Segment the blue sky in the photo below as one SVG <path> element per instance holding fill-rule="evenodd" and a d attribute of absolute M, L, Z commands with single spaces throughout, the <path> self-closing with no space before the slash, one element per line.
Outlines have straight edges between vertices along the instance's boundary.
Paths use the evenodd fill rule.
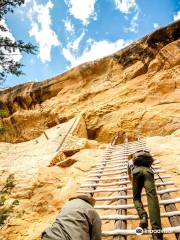
<path fill-rule="evenodd" d="M 84 62 L 91 61 L 110 54 L 124 47 L 134 41 L 162 26 L 164 26 L 180 18 L 180 1 L 178 0 L 83 0 L 26 0 L 24 5 L 15 9 L 15 13 L 7 15 L 5 23 L 9 30 L 9 35 L 11 38 L 20 39 L 26 42 L 31 42 L 39 47 L 39 51 L 37 55 L 20 55 L 16 56 L 19 61 L 25 65 L 22 69 L 26 75 L 19 77 L 9 75 L 5 84 L 7 87 L 31 81 L 41 81 L 50 78 Z"/>

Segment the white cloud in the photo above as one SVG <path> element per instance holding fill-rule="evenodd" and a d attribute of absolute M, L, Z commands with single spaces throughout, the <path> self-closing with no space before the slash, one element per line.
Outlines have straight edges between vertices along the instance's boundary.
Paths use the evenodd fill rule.
<path fill-rule="evenodd" d="M 136 2 L 136 0 L 114 0 L 115 5 L 116 7 L 121 13 L 126 14 L 130 14 L 132 11 L 134 14 L 135 15 L 131 18 L 130 23 L 130 27 L 124 28 L 125 32 L 130 32 L 137 33 L 138 31 L 138 25 L 139 27 L 138 20 L 140 12 L 140 9 Z M 125 19 L 127 20 L 129 19 L 127 15 L 124 15 Z"/>
<path fill-rule="evenodd" d="M 174 17 L 174 21 L 176 21 L 180 19 L 180 11 L 178 11 L 176 15 L 174 15 L 173 19 Z"/>
<path fill-rule="evenodd" d="M 65 22 L 64 20 L 64 26 L 66 30 L 67 31 L 71 33 L 75 32 L 74 31 L 74 25 L 72 24 L 70 20 L 66 20 Z"/>
<path fill-rule="evenodd" d="M 115 5 L 117 9 L 121 11 L 121 12 L 126 14 L 130 12 L 132 9 L 136 8 L 137 4 L 136 6 L 136 0 L 114 0 Z"/>
<path fill-rule="evenodd" d="M 140 11 L 139 7 L 137 6 L 136 5 L 135 11 L 135 15 L 131 18 L 130 25 L 130 26 L 124 29 L 126 33 L 127 32 L 131 32 L 136 33 L 138 32 L 138 28 L 139 26 L 138 22 Z"/>
<path fill-rule="evenodd" d="M 26 4 L 30 2 L 32 2 L 32 0 L 25 0 L 25 4 Z"/>
<path fill-rule="evenodd" d="M 16 40 L 13 35 L 10 31 L 4 19 L 3 18 L 0 22 L 0 25 L 4 26 L 7 30 L 6 32 L 0 30 L 0 36 L 3 37 L 7 37 L 13 41 L 15 41 Z M 4 53 L 9 54 L 10 54 L 9 57 L 10 59 L 14 59 L 12 60 L 19 62 L 22 57 L 22 56 L 19 50 L 15 50 L 15 52 L 13 52 L 13 54 L 8 53 L 5 49 L 4 52 Z M 5 56 L 8 57 L 8 56 L 9 55 Z"/>
<path fill-rule="evenodd" d="M 33 1 L 31 0 L 25 0 L 25 1 L 24 5 L 21 6 L 25 6 L 29 3 Z"/>
<path fill-rule="evenodd" d="M 33 1 L 33 5 L 31 9 L 29 11 L 28 16 L 31 22 L 31 29 L 28 34 L 32 37 L 34 37 L 36 41 L 39 45 L 39 55 L 38 55 L 43 63 L 47 61 L 51 61 L 51 50 L 53 46 L 57 46 L 61 45 L 56 34 L 51 28 L 51 20 L 50 11 L 53 7 L 51 0 L 50 0 L 45 4 L 39 4 L 34 0 Z"/>
<path fill-rule="evenodd" d="M 129 29 L 129 31 L 136 33 L 138 32 L 138 25 L 139 27 L 138 20 L 140 12 L 140 10 L 137 6 L 136 11 L 136 12 L 134 16 L 132 17 L 131 22 Z"/>
<path fill-rule="evenodd" d="M 154 23 L 153 25 L 154 29 L 156 29 L 160 28 L 160 25 L 158 23 Z"/>
<path fill-rule="evenodd" d="M 85 34 L 85 32 L 83 31 L 80 36 L 71 43 L 70 43 L 67 45 L 68 49 L 72 49 L 73 51 L 78 50 L 79 46 L 79 45 Z"/>
<path fill-rule="evenodd" d="M 96 19 L 95 6 L 96 0 L 65 0 L 65 2 L 67 5 L 69 9 L 70 14 L 74 16 L 74 18 L 78 19 L 78 20 L 82 21 L 83 25 L 88 25 L 90 17 L 93 17 L 95 21 Z"/>
<path fill-rule="evenodd" d="M 82 63 L 95 60 L 96 59 L 101 58 L 108 55 L 113 53 L 119 50 L 124 47 L 130 43 L 130 41 L 126 41 L 122 39 L 120 39 L 115 42 L 110 42 L 106 40 L 101 41 L 97 42 L 92 40 L 93 39 L 89 39 L 89 41 L 86 41 L 91 45 L 85 49 L 81 56 L 75 56 L 75 55 L 71 49 L 67 48 L 63 48 L 63 54 L 65 58 L 69 63 L 70 61 L 70 67 L 74 67 Z"/>

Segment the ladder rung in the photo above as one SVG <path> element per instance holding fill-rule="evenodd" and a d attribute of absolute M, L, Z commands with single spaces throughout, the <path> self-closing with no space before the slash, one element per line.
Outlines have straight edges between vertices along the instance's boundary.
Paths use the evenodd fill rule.
<path fill-rule="evenodd" d="M 126 187 L 117 188 L 107 189 L 102 189 L 88 190 L 79 190 L 76 192 L 81 193 L 90 193 L 105 192 L 117 192 L 126 190 L 131 189 L 133 188 L 130 186 Z"/>
<path fill-rule="evenodd" d="M 114 175 L 118 175 L 122 173 L 126 173 L 127 171 L 127 169 L 123 170 L 119 171 L 121 172 L 108 173 L 104 173 L 100 174 L 101 173 L 97 174 L 90 174 L 87 176 L 92 177 L 98 177 L 105 176 Z M 154 174 L 165 172 L 167 172 L 165 170 L 157 169 L 156 168 L 156 172 Z"/>
<path fill-rule="evenodd" d="M 148 151 L 148 149 L 147 148 L 137 147 L 131 147 L 129 148 L 128 149 L 128 153 L 132 152 L 133 153 L 140 150 L 144 150 Z"/>
<path fill-rule="evenodd" d="M 126 190 L 129 190 L 133 188 L 130 186 L 126 187 L 117 188 L 107 189 L 103 189 L 87 190 L 79 190 L 76 192 L 81 193 L 90 193 L 105 192 L 118 192 Z M 172 188 L 168 189 L 165 189 L 157 191 L 157 193 L 162 194 L 167 193 L 171 191 L 171 192 L 178 191 L 178 188 Z"/>
<path fill-rule="evenodd" d="M 110 159 L 112 160 L 107 159 L 109 160 L 104 160 L 102 161 L 98 164 L 95 165 L 98 166 L 99 166 L 99 165 L 113 163 L 111 164 L 118 163 L 128 163 L 128 159 L 122 160 L 123 159 L 118 159 L 114 158 L 116 159 L 112 158 L 115 160 Z M 155 163 L 158 162 L 156 161 L 161 162 L 157 160 L 153 162 Z"/>
<path fill-rule="evenodd" d="M 124 170 L 119 171 L 112 173 L 105 173 L 99 174 L 101 173 L 97 174 L 88 174 L 89 177 L 97 177 L 106 176 L 115 175 L 119 175 L 123 173 L 126 173 L 127 172 L 127 168 Z"/>
<path fill-rule="evenodd" d="M 84 184 L 80 186 L 80 188 L 91 187 L 101 187 L 99 186 L 103 187 L 112 186 L 120 185 L 124 185 L 130 183 L 130 181 L 121 181 L 117 182 L 119 181 L 115 182 L 108 183 L 100 184 L 102 183 L 92 184 Z M 155 183 L 156 186 L 159 186 L 170 185 L 174 184 L 174 181 L 166 181 L 168 182 L 163 182 Z"/>
<path fill-rule="evenodd" d="M 108 159 L 104 159 L 100 162 L 97 164 L 96 165 L 104 164 L 109 163 L 107 162 L 113 163 L 117 161 L 120 163 L 128 162 L 128 159 L 126 158 L 124 159 L 118 159 L 112 160 Z"/>
<path fill-rule="evenodd" d="M 134 204 L 129 204 L 125 205 L 103 205 L 95 206 L 95 209 L 116 209 L 114 210 L 123 209 L 133 209 L 135 208 Z M 159 203 L 160 205 L 164 205 L 178 203 L 180 202 L 180 198 L 174 198 L 176 199 L 160 200 Z M 146 203 L 142 204 L 146 207 L 149 205 Z"/>
<path fill-rule="evenodd" d="M 91 187 L 96 187 L 100 186 L 104 187 L 107 186 L 122 185 L 130 183 L 130 181 L 121 181 L 117 182 L 107 183 L 102 184 L 98 183 L 99 184 L 84 184 L 80 186 L 80 188 Z"/>
<path fill-rule="evenodd" d="M 109 165 L 105 165 L 107 164 L 102 165 L 102 167 L 95 168 L 98 169 L 103 169 L 105 168 L 109 169 L 107 168 L 118 167 L 125 166 L 126 165 L 127 167 L 127 163 L 123 163 L 125 164 L 119 164 Z M 157 161 L 153 163 L 153 166 L 159 164 L 160 162 L 161 161 Z"/>
<path fill-rule="evenodd" d="M 137 237 L 136 230 L 137 229 L 114 229 L 116 230 L 108 231 L 104 231 L 102 232 L 102 236 L 111 236 L 126 235 L 136 235 Z M 180 226 L 176 226 L 178 227 L 170 227 L 164 228 L 163 227 L 162 232 L 165 234 L 180 233 Z M 145 231 L 145 234 L 151 234 L 153 233 L 149 230 Z M 143 234 L 144 236 L 144 233 Z"/>
<path fill-rule="evenodd" d="M 100 216 L 101 220 L 139 220 L 139 216 L 137 215 L 120 215 L 117 214 L 113 215 L 104 215 Z M 161 213 L 161 217 L 165 218 L 164 217 L 180 216 L 180 211 L 173 211 L 171 212 L 167 212 Z"/>
<path fill-rule="evenodd" d="M 106 167 L 103 169 L 98 169 L 89 171 L 89 173 L 100 173 L 98 172 L 107 173 L 108 172 L 120 170 L 127 169 L 127 164 L 126 166 L 118 168 L 112 168 L 106 169 Z M 153 167 L 155 169 L 160 169 L 160 166 L 158 165 Z"/>
<path fill-rule="evenodd" d="M 89 171 L 89 173 L 99 173 L 100 172 L 105 173 L 113 171 L 122 170 L 127 169 L 127 166 L 123 166 L 125 167 L 116 168 L 106 169 L 108 170 L 104 169 L 99 170 L 101 169 L 97 170 L 98 169 L 94 170 Z M 106 171 L 105 172 L 105 170 L 106 170 Z"/>
<path fill-rule="evenodd" d="M 125 147 L 124 146 L 126 147 L 128 145 L 129 146 L 142 144 L 145 145 L 147 144 L 143 141 L 142 140 L 138 141 L 140 140 L 136 141 L 120 144 L 114 145 L 112 145 L 108 148 L 111 149 L 117 149 L 121 147 Z"/>
<path fill-rule="evenodd" d="M 128 161 L 126 160 L 122 160 L 124 161 L 120 160 L 121 161 L 118 160 L 114 161 L 104 161 L 99 164 L 98 164 L 95 166 L 99 166 L 103 164 L 106 165 L 110 163 L 112 164 L 117 163 L 115 164 L 120 163 L 126 163 L 127 165 Z"/>
<path fill-rule="evenodd" d="M 110 156 L 112 157 L 106 158 L 105 157 L 104 162 L 109 162 L 122 161 L 128 161 L 128 157 L 125 157 L 123 158 L 119 156 L 118 157 Z"/>
<path fill-rule="evenodd" d="M 160 182 L 154 184 L 157 186 L 163 186 L 172 185 L 176 182 L 172 181 L 169 181 L 165 182 Z"/>
<path fill-rule="evenodd" d="M 92 182 L 104 181 L 115 180 L 126 179 L 130 177 L 127 175 L 123 176 L 109 178 L 108 177 L 106 178 L 89 178 L 85 180 L 87 181 L 94 181 Z M 168 178 L 172 178 L 171 177 L 170 175 L 164 175 L 166 176 L 161 176 L 162 179 Z M 154 177 L 155 180 L 159 180 L 159 177 L 157 176 Z"/>
<path fill-rule="evenodd" d="M 120 167 L 127 166 L 127 163 L 123 164 L 115 164 L 110 166 L 108 165 L 102 165 L 102 167 L 95 168 L 98 169 L 106 169 L 104 168 L 108 169 L 114 167 Z"/>
<path fill-rule="evenodd" d="M 124 176 L 114 177 L 110 178 L 106 177 L 108 178 L 89 178 L 85 180 L 88 181 L 96 181 L 94 182 L 100 181 L 104 181 L 115 180 L 126 179 L 130 177 L 127 175 Z"/>

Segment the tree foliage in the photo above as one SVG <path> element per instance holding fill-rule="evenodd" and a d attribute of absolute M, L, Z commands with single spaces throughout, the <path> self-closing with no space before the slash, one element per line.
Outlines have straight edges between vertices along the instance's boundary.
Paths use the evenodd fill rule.
<path fill-rule="evenodd" d="M 8 13 L 8 12 L 12 12 L 14 11 L 13 8 L 17 6 L 19 6 L 25 2 L 24 0 L 0 0 L 0 16 L 2 16 Z"/>
<path fill-rule="evenodd" d="M 7 204 L 6 203 L 8 199 L 12 189 L 15 187 L 14 179 L 14 175 L 12 174 L 10 174 L 6 180 L 6 182 L 2 189 L 0 191 L 0 226 L 3 226 L 10 215 L 11 213 L 12 215 L 15 206 L 19 204 L 18 200 L 15 200 L 10 204 L 9 205 Z"/>
<path fill-rule="evenodd" d="M 15 57 L 16 55 L 20 55 L 21 53 L 34 54 L 37 52 L 37 47 L 33 45 L 30 43 L 25 43 L 21 40 L 13 40 L 6 36 L 5 32 L 9 31 L 8 30 L 6 26 L 2 20 L 3 20 L 5 15 L 9 12 L 14 12 L 14 8 L 19 6 L 23 4 L 25 0 L 0 0 L 0 83 L 4 82 L 8 74 L 12 74 L 18 76 L 22 75 L 23 73 L 21 69 L 23 65 L 17 61 Z"/>
<path fill-rule="evenodd" d="M 1 103 L 0 106 L 0 134 L 1 134 L 5 133 L 7 129 L 3 126 L 3 118 L 7 117 L 8 115 L 8 114 L 7 110 L 6 110 L 2 108 L 1 110 Z"/>

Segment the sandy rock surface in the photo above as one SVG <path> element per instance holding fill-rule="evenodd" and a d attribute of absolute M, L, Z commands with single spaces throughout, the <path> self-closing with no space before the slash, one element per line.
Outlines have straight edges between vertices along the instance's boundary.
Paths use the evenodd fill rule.
<path fill-rule="evenodd" d="M 120 131 L 119 143 L 123 142 L 125 132 L 131 142 L 138 136 L 144 137 L 155 158 L 160 160 L 160 165 L 175 182 L 175 186 L 180 186 L 180 97 L 180 42 L 179 37 L 180 20 L 176 22 L 166 27 L 159 29 L 110 56 L 88 63 L 83 64 L 62 74 L 45 81 L 25 83 L 0 92 L 0 110 L 6 113 L 0 120 L 0 127 L 5 127 L 6 131 L 0 135 L 0 187 L 2 187 L 9 174 L 13 173 L 15 178 L 15 187 L 11 193 L 10 200 L 17 199 L 19 203 L 5 225 L 0 231 L 0 240 L 40 240 L 40 235 L 44 228 L 53 222 L 57 214 L 70 197 L 74 196 L 82 183 L 84 183 L 89 171 L 101 160 L 107 144 L 111 142 L 115 134 Z M 113 229 L 113 224 L 107 221 L 103 223 L 103 230 Z M 138 223 L 130 220 L 128 228 L 135 228 Z M 150 239 L 150 237 L 135 236 L 128 239 Z M 163 219 L 163 227 L 169 226 L 168 220 Z M 179 192 L 174 192 L 172 198 L 178 197 Z M 164 239 L 174 239 L 172 235 Z M 106 214 L 111 212 L 106 210 Z"/>
<path fill-rule="evenodd" d="M 167 135 L 172 133 L 180 127 L 180 89 L 180 64 L 180 45 L 179 34 L 180 20 L 164 28 L 159 29 L 110 56 L 93 62 L 83 64 L 73 69 L 55 77 L 39 83 L 26 83 L 0 92 L 0 108 L 6 110 L 7 114 L 0 123 L 8 129 L 5 133 L 0 135 L 0 140 L 8 142 L 19 142 L 33 139 L 41 135 L 44 130 L 55 125 L 66 121 L 71 118 L 80 114 L 84 117 L 89 138 L 104 142 L 108 142 L 117 131 L 126 131 L 133 140 L 135 136 L 135 131 L 138 127 L 144 136 Z"/>
<path fill-rule="evenodd" d="M 74 160 L 73 165 L 61 167 L 55 165 L 50 167 L 45 166 L 46 160 L 44 162 L 44 166 L 40 165 L 34 165 L 33 161 L 33 156 L 28 155 L 26 161 L 28 163 L 24 172 L 24 165 L 21 165 L 14 154 L 14 160 L 19 170 L 15 172 L 15 177 L 17 184 L 12 193 L 12 198 L 20 200 L 20 205 L 16 207 L 15 212 L 8 221 L 8 224 L 1 230 L 3 239 L 10 240 L 38 240 L 41 233 L 48 224 L 52 223 L 61 208 L 68 199 L 74 195 L 79 188 L 80 184 L 85 183 L 85 180 L 89 171 L 93 169 L 97 163 L 101 160 L 104 152 L 105 145 L 99 143 L 93 148 L 84 148 L 66 159 L 70 158 Z M 171 135 L 163 137 L 161 136 L 146 138 L 147 145 L 150 148 L 156 159 L 160 160 L 161 168 L 168 171 L 164 174 L 172 176 L 170 180 L 175 180 L 175 186 L 180 187 L 180 170 L 179 166 L 180 156 L 180 151 L 178 146 L 180 145 L 180 137 L 178 135 L 179 130 Z M 114 226 L 109 221 L 103 222 L 103 230 L 112 229 Z M 23 151 L 28 146 L 34 147 L 34 141 L 23 143 L 22 151 L 21 153 L 23 157 Z M 128 228 L 135 228 L 139 222 L 130 221 L 129 222 Z M 130 238 L 131 239 L 150 239 L 149 237 L 142 237 Z M 163 220 L 163 226 L 169 226 L 167 220 Z M 52 150 L 53 143 L 49 143 L 48 151 Z M 1 162 L 6 162 L 7 154 L 5 158 L 2 155 Z M 171 193 L 172 197 L 178 197 L 178 192 L 176 193 Z M 103 214 L 113 214 L 108 209 Z M 1 164 L 1 171 L 5 167 L 4 164 Z M 41 159 L 41 153 L 37 158 Z M 2 142 L 0 148 L 4 147 Z M 144 197 L 142 201 L 147 201 Z M 134 213 L 136 212 L 130 211 L 129 213 Z M 41 148 L 39 148 L 40 154 L 41 152 Z M 102 211 L 98 211 L 101 215 Z M 15 144 L 14 147 L 19 144 Z M 32 171 L 33 168 L 36 171 Z M 162 207 L 162 212 L 164 211 Z"/>

